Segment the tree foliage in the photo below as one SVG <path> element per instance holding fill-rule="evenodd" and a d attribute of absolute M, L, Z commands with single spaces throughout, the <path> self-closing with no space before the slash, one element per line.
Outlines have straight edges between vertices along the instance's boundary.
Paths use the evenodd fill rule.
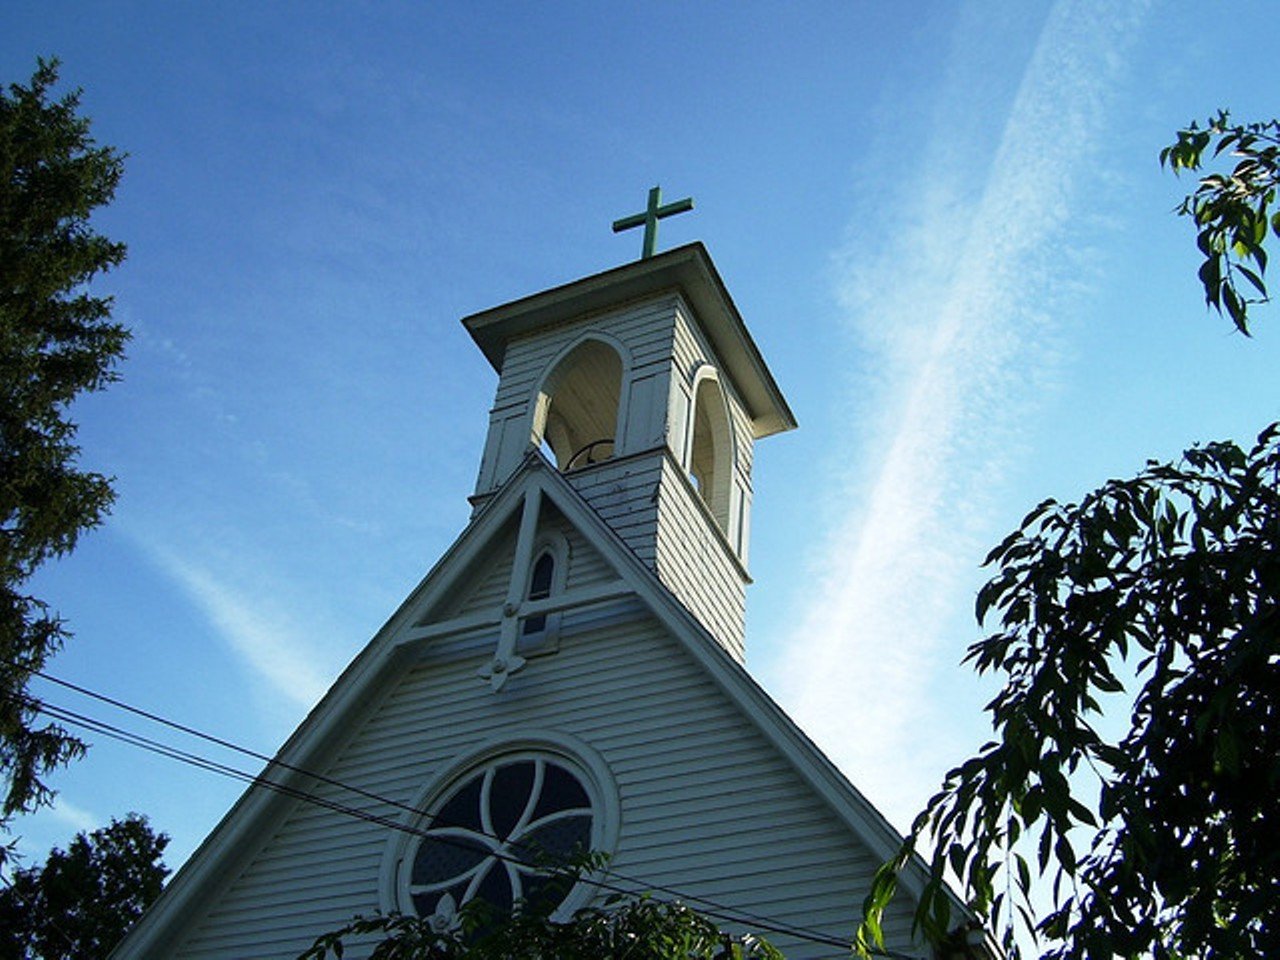
<path fill-rule="evenodd" d="M 930 848 L 927 884 L 914 918 L 932 941 L 943 942 L 952 920 L 943 877 L 954 876 L 979 920 L 1004 933 L 1005 948 L 1017 958 L 1020 929 L 1046 958 L 1280 956 L 1280 804 L 1274 800 L 1280 787 L 1280 424 L 1271 424 L 1248 450 L 1226 441 L 1191 448 L 1174 464 L 1151 463 L 1132 480 L 1112 480 L 1075 505 L 1045 501 L 986 558 L 996 572 L 977 597 L 977 619 L 995 630 L 969 648 L 966 662 L 1003 680 L 1000 692 L 988 706 L 996 738 L 949 775 L 916 821 L 895 858 L 880 869 L 865 903 L 858 943 L 864 952 L 881 942 L 880 920 L 917 848 Z M 1207 173 L 1177 211 L 1194 219 L 1204 260 L 1199 273 L 1208 302 L 1248 335 L 1249 308 L 1265 301 L 1266 241 L 1280 232 L 1280 213 L 1273 212 L 1280 159 L 1280 123 L 1233 124 L 1223 110 L 1202 130 L 1193 122 L 1159 158 L 1175 171 L 1200 170 L 1208 154 L 1238 158 L 1231 173 Z M 1031 892 L 1040 880 L 1051 881 L 1048 912 Z"/>
<path fill-rule="evenodd" d="M 725 933 L 711 920 L 683 904 L 644 897 L 612 897 L 599 907 L 581 908 L 565 923 L 550 919 L 558 896 L 525 904 L 510 914 L 498 915 L 477 899 L 462 907 L 457 926 L 434 925 L 433 919 L 401 914 L 358 917 L 342 929 L 320 937 L 298 960 L 323 960 L 344 957 L 344 943 L 357 938 L 379 937 L 369 960 L 601 960 L 783 960 L 782 954 L 761 937 Z"/>
<path fill-rule="evenodd" d="M 1271 425 L 1247 451 L 1228 441 L 1191 448 L 1177 464 L 1151 464 L 1133 479 L 1111 481 L 1075 505 L 1044 502 L 987 559 L 998 571 L 977 597 L 978 619 L 997 621 L 997 630 L 971 647 L 967 659 L 982 673 L 1000 673 L 1004 687 L 988 707 L 998 738 L 950 774 L 918 819 L 898 859 L 882 868 L 867 906 L 873 921 L 883 909 L 917 839 L 931 841 L 933 884 L 916 917 L 933 937 L 945 932 L 950 918 L 939 885 L 950 867 L 978 916 L 998 927 L 1015 915 L 1045 946 L 1045 957 L 1280 957 L 1280 663 L 1280 425 Z M 1103 707 L 1132 693 L 1129 729 L 1113 736 L 1102 719 Z M 1030 893 L 1035 876 L 1052 876 L 1052 910 L 1033 921 Z"/>
<path fill-rule="evenodd" d="M 149 904 L 159 896 L 167 870 L 161 858 L 169 837 L 154 833 L 143 816 L 131 814 L 89 834 L 78 833 L 65 852 L 55 848 L 42 866 L 15 870 L 7 886 L 0 888 L 0 960 L 72 960 L 107 956 Z"/>
<path fill-rule="evenodd" d="M 1268 300 L 1264 278 L 1267 264 L 1265 245 L 1269 233 L 1280 237 L 1280 211 L 1274 211 L 1277 185 L 1280 181 L 1280 122 L 1275 120 L 1246 124 L 1232 124 L 1228 112 L 1221 111 L 1201 128 L 1194 122 L 1177 134 L 1177 141 L 1160 152 L 1160 162 L 1175 171 L 1200 171 L 1208 155 L 1212 160 L 1226 154 L 1237 159 L 1230 172 L 1212 172 L 1201 177 L 1198 188 L 1184 199 L 1177 212 L 1192 218 L 1198 230 L 1197 242 L 1204 259 L 1199 271 L 1207 303 L 1221 313 L 1225 310 L 1239 331 L 1248 335 L 1248 307 Z"/>
<path fill-rule="evenodd" d="M 82 392 L 99 390 L 117 377 L 113 369 L 129 336 L 122 326 L 110 320 L 111 298 L 90 296 L 85 287 L 94 276 L 123 262 L 126 247 L 93 231 L 90 214 L 111 200 L 122 172 L 122 157 L 110 147 L 98 146 L 90 135 L 89 120 L 79 115 L 79 91 L 54 99 L 51 92 L 58 80 L 57 63 L 41 60 L 29 84 L 0 87 L 0 774 L 5 780 L 0 802 L 0 823 L 49 799 L 43 777 L 48 770 L 84 752 L 82 744 L 57 725 L 37 726 L 37 703 L 27 692 L 28 679 L 69 636 L 62 622 L 43 601 L 26 592 L 26 584 L 42 562 L 71 551 L 81 533 L 102 521 L 113 498 L 109 478 L 77 468 L 76 424 L 67 417 L 70 404 Z"/>

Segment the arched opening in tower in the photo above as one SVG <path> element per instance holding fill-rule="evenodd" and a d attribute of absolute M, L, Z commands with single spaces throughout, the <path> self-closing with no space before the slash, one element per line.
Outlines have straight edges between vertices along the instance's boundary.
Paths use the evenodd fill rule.
<path fill-rule="evenodd" d="M 622 359 L 614 348 L 601 340 L 587 339 L 563 357 L 546 380 L 539 395 L 532 440 L 550 454 L 559 469 L 566 472 L 612 458 L 614 454 L 623 370 Z"/>

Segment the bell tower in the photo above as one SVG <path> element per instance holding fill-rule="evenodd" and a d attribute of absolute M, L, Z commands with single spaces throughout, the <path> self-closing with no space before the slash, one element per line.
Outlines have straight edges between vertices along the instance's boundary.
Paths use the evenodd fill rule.
<path fill-rule="evenodd" d="M 794 417 L 759 353 L 704 246 L 694 243 L 467 317 L 462 322 L 500 376 L 473 502 L 478 512 L 534 450 L 538 450 L 736 659 L 742 660 L 754 441 L 796 427 Z"/>

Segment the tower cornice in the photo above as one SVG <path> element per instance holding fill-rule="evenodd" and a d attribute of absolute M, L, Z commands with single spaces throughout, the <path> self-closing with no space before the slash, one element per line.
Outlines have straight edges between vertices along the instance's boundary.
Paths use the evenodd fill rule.
<path fill-rule="evenodd" d="M 703 244 L 696 242 L 464 317 L 462 322 L 495 370 L 501 371 L 508 343 L 514 338 L 628 302 L 650 298 L 668 291 L 678 292 L 690 306 L 746 407 L 756 439 L 795 428 L 797 422 Z"/>

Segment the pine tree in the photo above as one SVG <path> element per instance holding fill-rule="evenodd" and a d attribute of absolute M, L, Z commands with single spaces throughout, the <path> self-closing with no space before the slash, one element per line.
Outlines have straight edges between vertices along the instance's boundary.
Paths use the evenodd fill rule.
<path fill-rule="evenodd" d="M 68 417 L 72 402 L 81 393 L 99 390 L 118 377 L 114 369 L 129 335 L 123 326 L 111 320 L 112 299 L 88 294 L 88 281 L 123 262 L 126 247 L 97 233 L 89 223 L 93 210 L 110 202 L 123 171 L 123 157 L 110 146 L 98 146 L 90 135 L 90 121 L 79 114 L 79 90 L 53 100 L 58 62 L 41 60 L 29 84 L 0 87 L 0 777 L 0 828 L 16 814 L 48 802 L 51 796 L 44 779 L 48 771 L 83 753 L 84 745 L 56 724 L 38 723 L 38 702 L 28 693 L 29 680 L 70 634 L 45 601 L 28 594 L 28 581 L 43 562 L 71 551 L 81 533 L 101 523 L 114 497 L 109 477 L 79 469 L 76 424 Z"/>

